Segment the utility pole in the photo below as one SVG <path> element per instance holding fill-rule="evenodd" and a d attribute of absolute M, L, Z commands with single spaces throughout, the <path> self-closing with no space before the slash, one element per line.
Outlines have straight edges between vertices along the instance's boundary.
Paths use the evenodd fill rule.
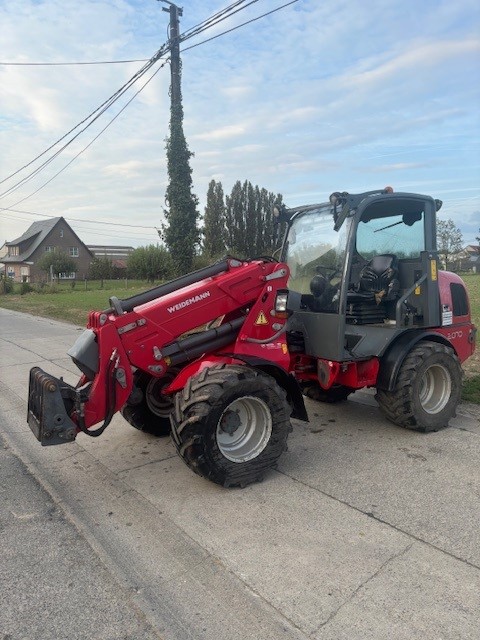
<path fill-rule="evenodd" d="M 183 15 L 183 10 L 168 0 L 160 0 L 170 6 L 161 8 L 170 14 L 169 40 L 171 75 L 170 100 L 170 134 L 166 141 L 167 159 L 167 165 L 169 180 L 165 195 L 165 199 L 168 209 L 164 211 L 165 223 L 162 227 L 164 240 L 173 260 L 176 276 L 192 270 L 197 247 L 199 243 L 199 230 L 196 225 L 199 215 L 197 211 L 198 199 L 192 192 L 192 171 L 190 165 L 190 159 L 193 154 L 189 151 L 183 129 L 183 108 L 182 104 L 179 17 Z"/>
<path fill-rule="evenodd" d="M 168 7 L 162 7 L 162 10 L 169 13 L 170 17 L 169 33 L 170 49 L 171 83 L 171 100 L 172 106 L 177 106 L 181 101 L 181 72 L 180 53 L 179 30 L 179 19 L 183 14 L 183 9 L 177 6 L 168 0 L 160 0 L 170 6 Z"/>

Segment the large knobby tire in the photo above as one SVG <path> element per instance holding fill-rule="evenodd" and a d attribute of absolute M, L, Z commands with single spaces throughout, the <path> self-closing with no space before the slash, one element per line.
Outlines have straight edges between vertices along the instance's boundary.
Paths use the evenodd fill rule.
<path fill-rule="evenodd" d="M 173 397 L 162 393 L 162 389 L 169 384 L 178 372 L 173 370 L 161 378 L 155 378 L 141 371 L 136 371 L 134 375 L 134 384 L 137 389 L 121 410 L 122 415 L 131 425 L 137 429 L 158 437 L 164 437 L 170 435 L 170 414 L 173 409 Z"/>
<path fill-rule="evenodd" d="M 291 430 L 290 416 L 291 410 L 284 391 L 273 378 L 246 366 L 220 365 L 206 369 L 190 379 L 185 388 L 175 396 L 175 410 L 171 413 L 172 438 L 179 455 L 195 473 L 225 487 L 243 486 L 262 480 L 266 472 L 274 467 L 286 446 L 288 434 Z"/>
<path fill-rule="evenodd" d="M 428 341 L 421 341 L 408 354 L 401 366 L 394 390 L 390 392 L 378 389 L 375 397 L 384 415 L 392 422 L 399 426 L 423 432 L 436 431 L 447 426 L 449 421 L 455 414 L 461 395 L 462 370 L 458 358 L 452 349 L 440 343 Z"/>
<path fill-rule="evenodd" d="M 309 398 L 318 402 L 332 403 L 336 403 L 344 401 L 348 398 L 349 395 L 356 390 L 340 384 L 335 384 L 327 390 L 323 389 L 318 383 L 312 383 L 304 386 L 302 390 L 304 395 Z"/>

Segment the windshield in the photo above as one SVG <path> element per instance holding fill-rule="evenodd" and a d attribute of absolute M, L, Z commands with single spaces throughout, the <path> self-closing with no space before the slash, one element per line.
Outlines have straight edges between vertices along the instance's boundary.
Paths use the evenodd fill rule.
<path fill-rule="evenodd" d="M 334 224 L 332 206 L 327 204 L 298 215 L 293 221 L 287 235 L 283 256 L 283 261 L 287 263 L 290 269 L 290 278 L 287 286 L 293 290 L 308 296 L 308 305 L 313 310 L 333 312 L 338 311 L 338 307 L 348 231 L 352 220 L 348 219 L 338 232 L 334 231 Z"/>

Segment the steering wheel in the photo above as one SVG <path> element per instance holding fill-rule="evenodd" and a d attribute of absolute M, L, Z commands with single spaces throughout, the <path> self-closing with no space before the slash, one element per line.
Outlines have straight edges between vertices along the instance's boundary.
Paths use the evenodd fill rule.
<path fill-rule="evenodd" d="M 319 264 L 316 268 L 316 272 L 320 275 L 327 279 L 328 282 L 331 282 L 335 276 L 340 275 L 340 271 L 337 268 L 320 265 Z"/>

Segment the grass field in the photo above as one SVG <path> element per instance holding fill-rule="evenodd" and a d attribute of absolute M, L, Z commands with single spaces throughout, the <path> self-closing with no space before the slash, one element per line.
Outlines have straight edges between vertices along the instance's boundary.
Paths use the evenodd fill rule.
<path fill-rule="evenodd" d="M 480 339 L 477 335 L 477 349 L 473 356 L 466 361 L 463 366 L 466 375 L 463 383 L 462 398 L 468 401 L 480 404 Z M 468 289 L 471 309 L 472 321 L 480 331 L 480 274 L 471 274 L 462 276 Z"/>
<path fill-rule="evenodd" d="M 47 284 L 42 293 L 29 292 L 23 295 L 19 294 L 19 284 L 13 294 L 0 295 L 0 307 L 70 322 L 81 326 L 85 325 L 89 311 L 109 308 L 109 297 L 114 296 L 123 299 L 150 288 L 156 285 L 140 281 L 106 281 L 102 289 L 99 282 L 77 283 L 73 289 L 70 283 L 58 286 L 53 294 Z M 480 404 L 480 344 L 477 351 L 463 366 L 466 375 L 463 386 L 463 399 Z M 472 318 L 475 325 L 480 329 L 480 274 L 463 275 L 469 294 Z"/>
<path fill-rule="evenodd" d="M 86 324 L 88 313 L 92 310 L 102 310 L 109 307 L 109 297 L 115 296 L 121 299 L 126 298 L 156 286 L 146 282 L 135 280 L 131 281 L 118 280 L 114 281 L 105 281 L 102 289 L 100 282 L 92 281 L 78 283 L 74 288 L 68 283 L 56 285 L 53 294 L 49 285 L 46 285 L 41 293 L 32 292 L 21 295 L 18 291 L 20 285 L 16 286 L 14 293 L 0 296 L 0 307 L 69 322 L 82 326 Z"/>

